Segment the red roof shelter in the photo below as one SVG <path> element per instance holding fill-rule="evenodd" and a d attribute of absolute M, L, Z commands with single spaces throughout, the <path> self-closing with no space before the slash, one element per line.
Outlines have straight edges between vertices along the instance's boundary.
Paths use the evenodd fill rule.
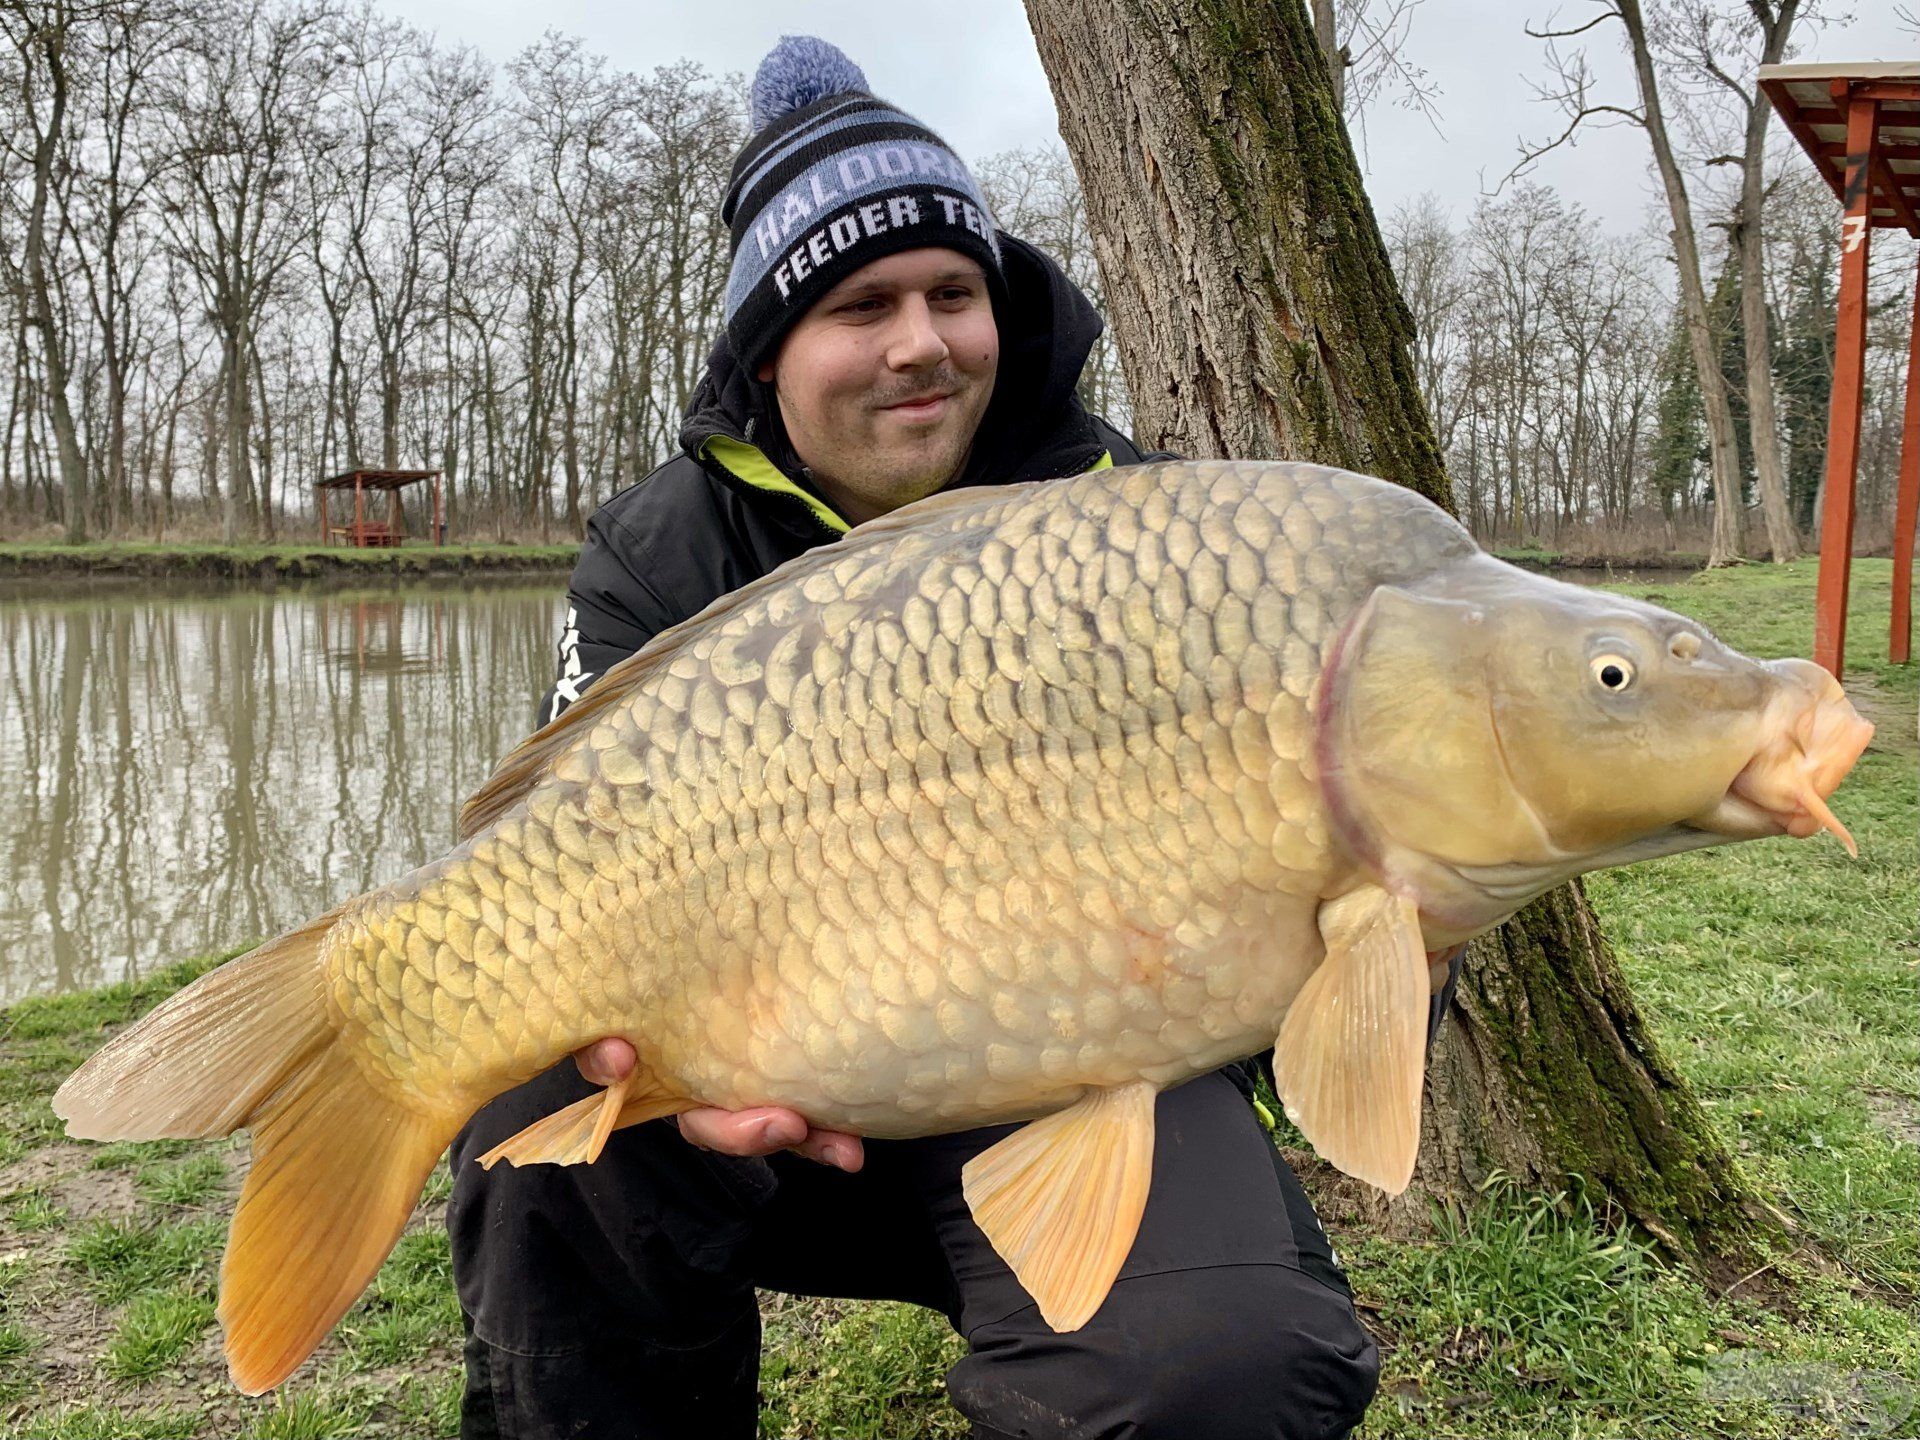
<path fill-rule="evenodd" d="M 399 546 L 406 537 L 404 518 L 397 492 L 405 485 L 427 481 L 431 487 L 432 525 L 430 533 L 435 546 L 445 544 L 439 470 L 353 470 L 321 480 L 316 485 L 316 507 L 321 543 L 326 544 L 342 543 L 354 546 Z M 335 523 L 330 513 L 329 494 L 351 489 L 353 497 L 350 523 Z M 387 500 L 385 519 L 368 518 L 367 492 L 385 492 Z"/>
<path fill-rule="evenodd" d="M 1760 67 L 1759 84 L 1842 203 L 1841 270 L 1825 476 L 1814 659 L 1837 677 L 1842 669 L 1863 396 L 1868 262 L 1872 229 L 1897 227 L 1920 239 L 1920 62 L 1838 65 L 1775 65 Z M 1909 660 L 1916 517 L 1920 512 L 1920 282 L 1916 282 L 1914 329 L 1910 344 L 1895 522 L 1890 657 L 1898 664 Z"/>

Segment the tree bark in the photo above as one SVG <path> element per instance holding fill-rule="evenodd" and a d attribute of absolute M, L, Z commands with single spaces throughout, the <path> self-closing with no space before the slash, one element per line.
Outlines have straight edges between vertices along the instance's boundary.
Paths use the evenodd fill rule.
<path fill-rule="evenodd" d="M 1364 470 L 1409 486 L 1451 508 L 1451 492 L 1411 364 L 1411 319 L 1400 298 L 1302 0 L 1130 0 L 1117 10 L 1096 0 L 1027 0 L 1030 19 L 1093 215 L 1096 247 L 1142 442 L 1193 456 L 1295 457 Z M 1431 1067 L 1432 1098 L 1415 1185 L 1396 1202 L 1311 1165 L 1307 1175 L 1322 1202 L 1395 1230 L 1424 1225 L 1432 1199 L 1467 1202 L 1496 1168 L 1543 1189 L 1596 1189 L 1690 1262 L 1743 1254 L 1766 1216 L 1685 1085 L 1657 1051 L 1576 884 L 1543 898 L 1472 949 L 1453 1022 L 1443 1029 Z"/>

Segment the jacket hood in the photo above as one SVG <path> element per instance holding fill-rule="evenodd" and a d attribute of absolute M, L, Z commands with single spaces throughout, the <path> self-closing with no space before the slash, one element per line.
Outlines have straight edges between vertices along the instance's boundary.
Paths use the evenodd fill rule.
<path fill-rule="evenodd" d="M 1006 295 L 995 299 L 1001 349 L 994 392 L 958 486 L 1054 477 L 1086 468 L 1104 450 L 1076 393 L 1080 374 L 1105 324 L 1089 299 L 1050 258 L 1024 241 L 1000 232 Z M 724 332 L 712 352 L 683 422 L 679 441 L 687 454 L 698 459 L 714 439 L 738 441 L 757 449 L 789 483 L 815 498 L 819 495 L 788 445 L 771 385 L 759 382 L 741 366 Z"/>

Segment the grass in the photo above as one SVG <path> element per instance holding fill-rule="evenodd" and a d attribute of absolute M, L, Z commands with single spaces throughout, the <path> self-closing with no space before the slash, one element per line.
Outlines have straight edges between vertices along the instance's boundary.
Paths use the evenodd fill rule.
<path fill-rule="evenodd" d="M 78 1228 L 66 1246 L 65 1260 L 77 1279 L 102 1304 L 117 1305 L 161 1285 L 203 1273 L 226 1227 L 221 1220 L 208 1220 L 182 1225 L 103 1217 Z"/>
<path fill-rule="evenodd" d="M 1633 1437 L 1637 1440 L 1788 1440 L 1920 1434 L 1920 1101 L 1917 1001 L 1914 674 L 1882 662 L 1889 567 L 1867 560 L 1856 568 L 1850 682 L 1882 720 L 1882 733 L 1835 803 L 1862 846 L 1857 864 L 1829 840 L 1730 847 L 1595 876 L 1589 888 L 1648 1021 L 1767 1197 L 1793 1215 L 1809 1246 L 1777 1257 L 1768 1276 L 1788 1303 L 1769 1309 L 1740 1286 L 1724 1297 L 1660 1263 L 1640 1237 L 1578 1195 L 1531 1196 L 1496 1178 L 1472 1206 L 1436 1216 L 1432 1239 L 1411 1243 L 1337 1233 L 1362 1312 L 1384 1344 L 1383 1390 L 1360 1432 L 1365 1440 Z M 443 1226 L 444 1168 L 430 1182 L 426 1210 L 315 1359 L 276 1396 L 245 1401 L 225 1383 L 210 1328 L 211 1283 L 236 1182 L 231 1142 L 80 1147 L 62 1140 L 46 1097 L 107 1033 L 223 956 L 131 984 L 27 1002 L 0 1014 L 0 1433 L 22 1440 L 194 1435 L 437 1438 L 457 1433 L 460 1331 Z M 961 1350 L 941 1319 L 906 1306 L 840 1304 L 767 1297 L 761 1428 L 767 1436 L 961 1436 L 965 1427 L 945 1401 L 940 1378 Z M 1812 563 L 1708 573 L 1665 587 L 1621 587 L 1698 617 L 1749 654 L 1804 653 L 1811 630 Z"/>
<path fill-rule="evenodd" d="M 104 1357 L 104 1369 L 117 1380 L 142 1380 L 173 1364 L 214 1320 L 214 1298 L 202 1287 L 180 1287 L 164 1291 L 142 1291 L 126 1306 L 115 1335 Z"/>

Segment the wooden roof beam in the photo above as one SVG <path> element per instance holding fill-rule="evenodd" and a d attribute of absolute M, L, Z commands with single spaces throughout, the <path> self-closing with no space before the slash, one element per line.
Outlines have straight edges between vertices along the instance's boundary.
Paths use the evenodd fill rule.
<path fill-rule="evenodd" d="M 1869 169 L 1880 190 L 1910 235 L 1920 238 L 1920 216 L 1916 215 L 1912 201 L 1887 162 L 1885 147 L 1876 147 L 1872 154 Z M 1876 203 L 1883 197 L 1877 192 L 1871 199 Z"/>

